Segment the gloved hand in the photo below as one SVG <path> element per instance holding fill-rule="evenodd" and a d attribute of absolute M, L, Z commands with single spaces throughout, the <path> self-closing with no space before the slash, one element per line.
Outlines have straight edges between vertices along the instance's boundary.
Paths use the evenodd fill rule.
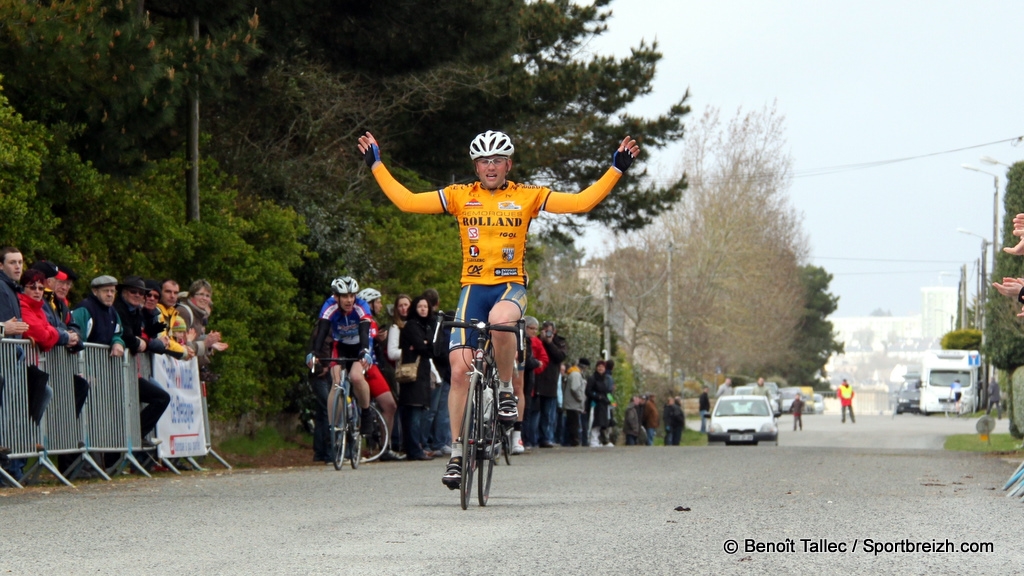
<path fill-rule="evenodd" d="M 633 162 L 633 157 L 628 151 L 620 152 L 617 149 L 613 155 L 613 165 L 621 172 L 626 172 Z"/>
<path fill-rule="evenodd" d="M 613 166 L 622 173 L 626 172 L 631 165 L 633 161 L 638 155 L 640 150 L 635 140 L 631 136 L 626 136 L 617 148 L 613 156 Z"/>
<path fill-rule="evenodd" d="M 364 154 L 364 160 L 368 167 L 372 167 L 376 162 L 380 161 L 380 153 L 378 145 L 375 143 L 371 143 L 367 148 Z"/>

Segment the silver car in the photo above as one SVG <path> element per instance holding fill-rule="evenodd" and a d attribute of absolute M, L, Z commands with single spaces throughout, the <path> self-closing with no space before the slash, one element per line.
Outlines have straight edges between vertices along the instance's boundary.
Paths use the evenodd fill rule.
<path fill-rule="evenodd" d="M 760 395 L 734 395 L 719 398 L 712 413 L 707 443 L 742 444 L 751 444 L 756 445 L 762 441 L 777 445 L 779 431 L 774 410 L 767 397 Z"/>

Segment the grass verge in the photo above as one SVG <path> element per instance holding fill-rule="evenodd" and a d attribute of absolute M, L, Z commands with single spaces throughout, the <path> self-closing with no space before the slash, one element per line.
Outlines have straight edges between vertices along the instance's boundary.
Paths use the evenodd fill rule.
<path fill-rule="evenodd" d="M 1014 438 L 1008 433 L 990 435 L 990 442 L 985 442 L 980 439 L 980 435 L 976 434 L 961 434 L 951 435 L 946 438 L 944 446 L 945 450 L 957 451 L 980 452 L 1006 452 L 1015 453 L 1020 452 L 1021 441 Z"/>
<path fill-rule="evenodd" d="M 243 435 L 226 439 L 218 444 L 218 452 L 249 457 L 261 457 L 276 451 L 301 448 L 301 445 L 285 438 L 274 428 L 266 427 L 257 431 L 254 436 Z"/>

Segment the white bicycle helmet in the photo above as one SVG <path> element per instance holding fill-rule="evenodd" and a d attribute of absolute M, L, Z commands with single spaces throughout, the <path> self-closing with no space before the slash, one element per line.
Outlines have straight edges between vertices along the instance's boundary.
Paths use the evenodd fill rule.
<path fill-rule="evenodd" d="M 346 276 L 335 278 L 331 285 L 332 291 L 336 294 L 354 294 L 358 293 L 359 289 L 358 283 L 352 277 Z"/>
<path fill-rule="evenodd" d="M 514 152 L 514 147 L 509 136 L 501 131 L 489 131 L 477 135 L 470 144 L 470 153 L 471 159 L 475 160 L 480 157 L 497 156 L 503 156 L 510 157 Z"/>
<path fill-rule="evenodd" d="M 381 298 L 381 293 L 375 289 L 371 288 L 365 288 L 358 293 L 357 297 L 367 302 L 371 302 Z"/>

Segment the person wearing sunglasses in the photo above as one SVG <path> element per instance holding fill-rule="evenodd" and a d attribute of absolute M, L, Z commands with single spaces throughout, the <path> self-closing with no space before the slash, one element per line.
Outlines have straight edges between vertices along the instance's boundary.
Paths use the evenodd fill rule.
<path fill-rule="evenodd" d="M 611 164 L 597 182 L 578 193 L 555 192 L 544 186 L 523 185 L 506 179 L 513 167 L 514 144 L 504 132 L 489 130 L 476 136 L 469 145 L 469 155 L 478 180 L 470 184 L 453 184 L 435 191 L 413 193 L 392 176 L 381 161 L 380 147 L 369 131 L 358 137 L 358 150 L 384 194 L 402 211 L 425 214 L 449 214 L 456 219 L 460 231 L 462 259 L 461 276 L 462 289 L 456 314 L 458 320 L 480 320 L 495 324 L 515 325 L 526 313 L 528 281 L 524 257 L 530 224 L 542 211 L 561 214 L 589 212 L 605 199 L 641 151 L 635 139 L 627 136 L 619 142 L 611 157 Z M 495 361 L 499 374 L 497 418 L 514 426 L 514 433 L 521 432 L 524 403 L 522 378 L 514 377 L 517 348 L 516 334 L 496 331 L 492 336 Z M 453 439 L 458 437 L 469 389 L 468 367 L 472 366 L 475 330 L 454 330 L 448 347 L 452 375 L 449 402 L 451 433 Z M 453 452 L 441 482 L 450 489 L 458 489 L 462 473 L 462 455 L 453 443 Z"/>
<path fill-rule="evenodd" d="M 76 347 L 79 341 L 79 335 L 74 332 L 54 325 L 47 315 L 44 309 L 47 305 L 44 299 L 44 293 L 46 289 L 46 277 L 44 273 L 36 269 L 27 269 L 21 277 L 22 291 L 18 296 L 21 304 L 22 318 L 29 325 L 29 329 L 23 336 L 33 341 L 41 351 L 46 352 L 57 346 Z"/>

